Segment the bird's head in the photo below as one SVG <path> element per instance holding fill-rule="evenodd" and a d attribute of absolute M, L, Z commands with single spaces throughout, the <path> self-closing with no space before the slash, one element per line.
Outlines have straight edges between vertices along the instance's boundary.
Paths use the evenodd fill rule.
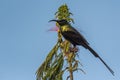
<path fill-rule="evenodd" d="M 61 20 L 51 20 L 48 22 L 52 22 L 52 21 L 56 22 L 61 26 L 68 24 L 70 24 L 66 21 L 68 20 L 63 19 Z"/>

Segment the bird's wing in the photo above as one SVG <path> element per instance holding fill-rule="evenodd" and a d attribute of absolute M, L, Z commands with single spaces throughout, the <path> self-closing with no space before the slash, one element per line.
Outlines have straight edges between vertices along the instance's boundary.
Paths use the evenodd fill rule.
<path fill-rule="evenodd" d="M 82 36 L 83 35 L 79 33 L 81 32 L 78 32 L 75 28 L 71 27 L 71 25 L 67 26 L 68 30 L 62 32 L 62 34 L 67 40 L 72 41 L 71 44 L 72 42 L 78 44 L 76 45 L 81 45 L 81 43 L 85 43 L 85 44 L 89 45 L 89 44 L 86 39 Z"/>
<path fill-rule="evenodd" d="M 89 45 L 89 43 L 87 41 L 80 32 L 73 27 L 71 27 L 73 31 L 74 30 L 75 33 L 80 35 L 78 36 L 81 37 L 84 42 Z"/>
<path fill-rule="evenodd" d="M 81 45 L 81 43 L 89 44 L 86 40 L 76 29 L 72 28 L 68 29 L 70 30 L 64 31 L 62 33 L 63 37 L 69 41 L 73 44 L 77 45 Z"/>

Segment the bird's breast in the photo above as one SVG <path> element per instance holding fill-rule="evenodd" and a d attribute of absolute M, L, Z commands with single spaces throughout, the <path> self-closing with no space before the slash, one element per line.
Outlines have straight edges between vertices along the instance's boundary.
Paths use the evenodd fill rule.
<path fill-rule="evenodd" d="M 71 30 L 70 29 L 69 27 L 65 25 L 66 26 L 62 26 L 61 29 L 62 32 L 67 31 Z"/>

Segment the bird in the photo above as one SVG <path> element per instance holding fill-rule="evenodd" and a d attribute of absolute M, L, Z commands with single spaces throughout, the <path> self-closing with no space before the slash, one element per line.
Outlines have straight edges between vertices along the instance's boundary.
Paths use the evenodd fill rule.
<path fill-rule="evenodd" d="M 106 63 L 98 54 L 96 51 L 91 48 L 88 42 L 84 37 L 78 30 L 73 27 L 72 26 L 68 21 L 64 19 L 58 20 L 53 19 L 53 20 L 48 21 L 50 22 L 54 21 L 55 22 L 60 26 L 58 26 L 61 33 L 63 37 L 67 40 L 75 47 L 78 45 L 79 45 L 85 48 L 86 49 L 87 49 L 97 58 L 99 58 L 102 63 L 103 63 L 113 76 L 114 76 L 114 72 Z"/>

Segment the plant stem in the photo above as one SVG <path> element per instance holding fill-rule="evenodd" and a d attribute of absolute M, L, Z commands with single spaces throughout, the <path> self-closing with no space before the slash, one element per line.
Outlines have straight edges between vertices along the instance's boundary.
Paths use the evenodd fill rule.
<path fill-rule="evenodd" d="M 70 76 L 70 80 L 73 80 L 73 74 L 72 67 L 72 63 L 73 62 L 69 61 L 69 70 Z"/>

